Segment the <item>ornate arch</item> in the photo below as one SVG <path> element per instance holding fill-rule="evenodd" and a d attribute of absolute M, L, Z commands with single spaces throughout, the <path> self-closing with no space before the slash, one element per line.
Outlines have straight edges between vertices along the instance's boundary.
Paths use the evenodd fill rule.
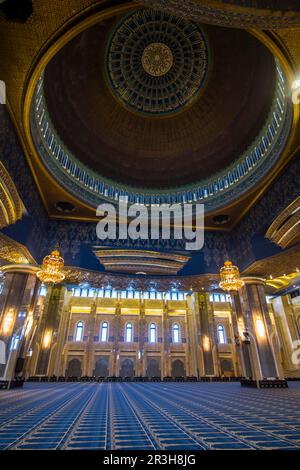
<path fill-rule="evenodd" d="M 0 164 L 0 227 L 1 229 L 11 224 L 14 224 L 17 220 L 21 219 L 24 213 L 24 207 L 20 197 L 14 184 L 9 174 L 1 161 Z"/>

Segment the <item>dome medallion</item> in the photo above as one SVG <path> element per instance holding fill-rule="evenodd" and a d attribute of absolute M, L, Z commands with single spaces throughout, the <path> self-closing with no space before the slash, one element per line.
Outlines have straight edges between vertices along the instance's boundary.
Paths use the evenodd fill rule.
<path fill-rule="evenodd" d="M 168 73 L 171 68 L 173 64 L 173 55 L 171 49 L 166 45 L 162 43 L 150 43 L 145 49 L 142 56 L 142 64 L 145 71 L 150 75 L 155 77 L 159 77 L 164 75 Z"/>
<path fill-rule="evenodd" d="M 190 22 L 162 12 L 150 10 L 138 10 L 119 22 L 112 33 L 107 50 L 106 65 L 106 73 L 110 87 L 118 100 L 129 109 L 145 114 L 158 115 L 173 113 L 181 110 L 197 97 L 206 77 L 208 62 L 208 49 L 205 37 L 200 27 Z"/>

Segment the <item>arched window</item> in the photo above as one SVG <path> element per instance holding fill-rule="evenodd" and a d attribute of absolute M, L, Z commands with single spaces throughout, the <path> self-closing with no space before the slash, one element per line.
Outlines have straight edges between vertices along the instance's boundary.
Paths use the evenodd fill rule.
<path fill-rule="evenodd" d="M 107 342 L 108 340 L 108 322 L 104 321 L 102 324 L 101 328 L 101 332 L 100 339 L 101 337 L 101 342 Z"/>
<path fill-rule="evenodd" d="M 83 337 L 83 333 L 84 325 L 82 321 L 79 321 L 76 326 L 75 335 L 75 341 L 78 342 L 82 341 Z"/>
<path fill-rule="evenodd" d="M 157 341 L 157 328 L 155 323 L 151 323 L 150 326 L 150 343 L 156 343 Z"/>
<path fill-rule="evenodd" d="M 174 325 L 173 323 L 172 331 L 173 343 L 180 343 L 180 329 L 179 324 L 175 323 Z"/>
<path fill-rule="evenodd" d="M 20 339 L 20 336 L 18 335 L 14 335 L 12 340 L 10 350 L 17 350 L 18 348 L 19 343 Z"/>
<path fill-rule="evenodd" d="M 133 340 L 133 327 L 132 323 L 127 323 L 125 331 L 125 342 L 132 342 Z"/>
<path fill-rule="evenodd" d="M 226 342 L 225 330 L 223 325 L 219 325 L 218 328 L 218 338 L 219 344 L 225 344 Z"/>

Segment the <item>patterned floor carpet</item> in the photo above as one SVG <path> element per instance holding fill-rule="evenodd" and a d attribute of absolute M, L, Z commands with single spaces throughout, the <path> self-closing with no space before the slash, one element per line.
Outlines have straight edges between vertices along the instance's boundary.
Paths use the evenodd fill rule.
<path fill-rule="evenodd" d="M 81 383 L 49 384 L 26 383 L 23 389 L 8 391 L 0 391 L 0 449 L 97 449 L 146 450 L 164 449 L 168 450 L 191 449 L 300 449 L 300 383 L 291 383 L 289 389 L 260 390 L 241 388 L 238 383 L 157 383 L 141 384 L 135 383 L 115 384 Z"/>

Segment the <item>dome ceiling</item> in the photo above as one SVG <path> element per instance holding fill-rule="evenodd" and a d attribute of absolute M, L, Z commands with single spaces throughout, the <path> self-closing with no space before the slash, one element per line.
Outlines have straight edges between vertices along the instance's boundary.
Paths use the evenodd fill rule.
<path fill-rule="evenodd" d="M 143 188 L 172 188 L 200 181 L 228 167 L 249 147 L 264 125 L 271 107 L 274 95 L 276 75 L 274 59 L 265 47 L 251 35 L 244 31 L 211 26 L 197 26 L 162 13 L 165 27 L 160 30 L 154 12 L 139 10 L 133 16 L 115 17 L 100 23 L 84 31 L 63 47 L 46 67 L 44 78 L 45 101 L 52 123 L 61 139 L 73 155 L 94 171 L 114 181 Z"/>

